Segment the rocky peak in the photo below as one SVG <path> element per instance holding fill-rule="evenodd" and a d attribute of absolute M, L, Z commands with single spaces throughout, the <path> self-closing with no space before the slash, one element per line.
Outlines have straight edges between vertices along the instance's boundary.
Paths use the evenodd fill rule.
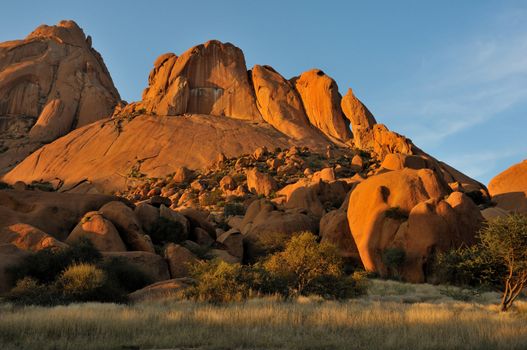
<path fill-rule="evenodd" d="M 164 54 L 157 59 L 149 79 L 149 87 L 144 91 L 142 103 L 147 111 L 162 115 L 201 114 L 230 117 L 236 119 L 259 121 L 262 117 L 256 106 L 254 94 L 249 80 L 243 52 L 232 44 L 212 40 L 188 50 L 179 57 L 174 54 Z"/>
<path fill-rule="evenodd" d="M 3 43 L 0 47 L 0 172 L 7 170 L 42 145 L 58 138 L 77 128 L 109 116 L 120 99 L 119 95 L 99 53 L 91 48 L 91 37 L 87 38 L 81 28 L 74 21 L 62 21 L 54 26 L 41 25 L 25 39 Z"/>
<path fill-rule="evenodd" d="M 340 96 L 336 82 L 322 71 L 318 69 L 313 69 L 303 73 L 299 77 L 292 80 L 301 98 L 308 118 L 311 124 L 315 126 L 331 139 L 347 142 L 352 136 L 348 122 L 344 118 L 340 106 L 341 94 Z"/>
<path fill-rule="evenodd" d="M 63 44 L 65 44 L 83 47 L 87 45 L 87 39 L 82 29 L 77 24 L 77 23 L 71 20 L 60 21 L 57 25 L 49 26 L 44 24 L 38 27 L 26 37 L 26 40 L 37 39 L 45 40 L 46 39 L 51 39 Z"/>

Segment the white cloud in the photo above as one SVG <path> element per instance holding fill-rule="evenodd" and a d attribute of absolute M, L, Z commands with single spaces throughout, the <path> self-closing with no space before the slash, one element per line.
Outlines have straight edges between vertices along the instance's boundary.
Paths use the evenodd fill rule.
<path fill-rule="evenodd" d="M 387 112 L 398 118 L 393 120 L 393 129 L 412 136 L 415 142 L 424 148 L 435 146 L 448 137 L 469 128 L 497 117 L 508 109 L 527 100 L 527 31 L 523 30 L 513 35 L 497 34 L 490 37 L 472 39 L 459 46 L 451 47 L 441 51 L 429 53 L 430 59 L 425 61 L 415 77 L 410 77 L 415 88 L 400 93 L 407 102 L 393 101 L 384 106 Z M 406 81 L 407 85 L 413 84 Z"/>

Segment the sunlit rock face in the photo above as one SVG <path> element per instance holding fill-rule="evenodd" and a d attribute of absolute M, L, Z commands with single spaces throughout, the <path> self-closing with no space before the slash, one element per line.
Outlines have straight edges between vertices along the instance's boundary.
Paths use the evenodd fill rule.
<path fill-rule="evenodd" d="M 120 99 L 100 54 L 91 47 L 91 38 L 86 36 L 74 21 L 63 21 L 54 26 L 43 25 L 39 27 L 23 40 L 10 41 L 0 44 L 0 172 L 14 165 L 43 144 L 50 142 L 77 128 L 109 116 Z"/>
<path fill-rule="evenodd" d="M 489 183 L 488 188 L 494 202 L 496 202 L 498 207 L 510 211 L 523 213 L 527 213 L 527 159 L 521 162 L 512 166 L 496 176 Z"/>

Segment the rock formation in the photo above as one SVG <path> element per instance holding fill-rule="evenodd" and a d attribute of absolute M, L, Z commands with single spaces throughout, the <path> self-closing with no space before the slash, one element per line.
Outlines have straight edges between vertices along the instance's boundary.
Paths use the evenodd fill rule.
<path fill-rule="evenodd" d="M 459 192 L 452 192 L 447 183 L 431 170 L 427 169 L 416 170 L 404 169 L 389 172 L 371 177 L 362 182 L 352 191 L 349 199 L 348 214 L 349 227 L 357 246 L 362 262 L 367 270 L 380 272 L 384 276 L 388 275 L 388 269 L 383 260 L 383 254 L 389 249 L 399 249 L 405 252 L 406 260 L 399 272 L 407 281 L 420 282 L 425 281 L 427 263 L 429 264 L 434 252 L 447 250 L 465 243 L 471 244 L 483 219 L 477 206 L 466 196 Z"/>
<path fill-rule="evenodd" d="M 527 160 L 525 160 L 520 163 L 514 165 L 504 171 L 493 178 L 489 183 L 488 188 L 494 202 L 496 202 L 498 207 L 509 211 L 513 211 L 523 213 L 527 213 Z"/>
<path fill-rule="evenodd" d="M 101 57 L 91 46 L 91 38 L 86 36 L 74 21 L 63 21 L 55 26 L 40 26 L 23 40 L 10 41 L 0 44 L 0 174 L 10 168 L 41 146 L 62 136 L 75 129 L 111 115 L 115 105 L 121 100 Z"/>
<path fill-rule="evenodd" d="M 303 102 L 306 113 L 311 124 L 318 128 L 326 135 L 332 139 L 344 142 L 348 141 L 352 137 L 349 127 L 344 118 L 340 106 L 341 97 L 336 82 L 322 71 L 317 69 L 314 69 L 303 73 L 297 78 L 292 79 Z"/>

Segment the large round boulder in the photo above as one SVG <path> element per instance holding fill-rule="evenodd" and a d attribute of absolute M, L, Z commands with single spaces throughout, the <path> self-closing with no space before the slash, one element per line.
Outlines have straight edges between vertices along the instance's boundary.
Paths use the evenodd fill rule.
<path fill-rule="evenodd" d="M 432 256 L 437 252 L 446 250 L 464 243 L 471 244 L 482 220 L 479 209 L 467 196 L 459 192 L 452 193 L 446 182 L 434 172 L 428 169 L 415 170 L 411 169 L 404 169 L 376 175 L 358 184 L 350 196 L 347 215 L 350 229 L 356 243 L 362 262 L 367 270 L 379 272 L 383 276 L 389 275 L 390 270 L 382 258 L 389 249 L 401 249 L 406 257 L 405 262 L 399 269 L 398 273 L 407 280 L 413 282 L 423 282 Z"/>

